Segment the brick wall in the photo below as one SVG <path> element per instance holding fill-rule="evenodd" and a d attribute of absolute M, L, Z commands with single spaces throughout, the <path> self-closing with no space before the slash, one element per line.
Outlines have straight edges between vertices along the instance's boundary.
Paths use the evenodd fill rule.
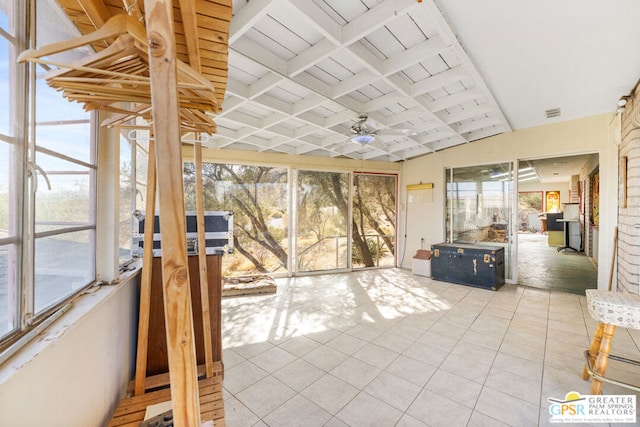
<path fill-rule="evenodd" d="M 625 111 L 621 115 L 621 140 L 618 151 L 619 162 L 622 166 L 622 159 L 626 157 L 626 206 L 623 205 L 623 191 L 624 171 L 621 166 L 618 174 L 619 178 L 618 190 L 619 194 L 618 211 L 618 249 L 617 278 L 618 290 L 638 294 L 640 289 L 639 282 L 640 274 L 640 89 L 636 88 L 634 97 L 628 100 Z M 600 242 L 600 244 L 608 244 L 608 242 Z"/>
<path fill-rule="evenodd" d="M 599 163 L 599 156 L 594 153 L 585 164 L 579 174 L 578 180 L 579 184 L 582 188 L 583 208 L 581 212 L 581 224 L 583 240 L 583 248 L 587 256 L 591 257 L 594 264 L 597 264 L 597 251 L 595 251 L 593 246 L 594 236 L 594 227 L 591 216 L 593 201 L 590 196 L 592 191 L 591 184 L 591 176 L 598 171 Z"/>

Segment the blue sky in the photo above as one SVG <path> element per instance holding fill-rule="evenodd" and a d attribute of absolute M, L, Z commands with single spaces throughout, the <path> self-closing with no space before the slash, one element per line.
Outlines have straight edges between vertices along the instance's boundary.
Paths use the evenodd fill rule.
<path fill-rule="evenodd" d="M 3 36 L 0 40 L 0 133 L 6 134 L 8 131 L 8 122 L 9 124 L 8 113 L 9 92 L 8 79 L 9 43 Z M 8 22 L 7 17 L 4 11 L 0 11 L 0 28 L 6 31 L 8 28 Z"/>

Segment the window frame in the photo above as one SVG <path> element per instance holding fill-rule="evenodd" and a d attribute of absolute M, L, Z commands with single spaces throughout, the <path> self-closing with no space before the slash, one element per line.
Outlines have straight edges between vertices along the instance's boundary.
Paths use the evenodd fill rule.
<path fill-rule="evenodd" d="M 14 316 L 12 327 L 0 333 L 0 352 L 4 351 L 30 332 L 49 322 L 70 306 L 70 302 L 96 283 L 97 271 L 96 255 L 97 249 L 97 206 L 98 190 L 97 175 L 98 165 L 97 146 L 98 136 L 97 113 L 92 112 L 79 122 L 89 125 L 87 130 L 89 157 L 88 161 L 70 156 L 66 145 L 57 150 L 37 144 L 36 126 L 44 124 L 36 122 L 36 64 L 16 63 L 17 54 L 35 45 L 34 24 L 36 3 L 20 0 L 10 0 L 7 10 L 13 10 L 13 15 L 8 19 L 15 24 L 8 29 L 13 35 L 2 29 L 0 37 L 8 41 L 10 47 L 9 56 L 9 79 L 14 96 L 10 100 L 8 113 L 11 117 L 11 135 L 0 134 L 0 144 L 11 144 L 14 150 L 12 166 L 9 177 L 13 182 L 9 191 L 9 198 L 13 214 L 10 219 L 15 231 L 11 236 L 0 238 L 0 247 L 14 246 L 16 255 L 13 276 L 7 286 L 15 288 L 15 296 L 7 299 L 8 312 Z M 78 174 L 87 175 L 87 218 L 81 224 L 70 222 L 59 228 L 36 232 L 35 225 L 36 182 L 42 174 L 35 162 L 39 153 L 81 167 L 83 171 L 55 170 L 59 174 L 69 176 Z M 86 281 L 80 285 L 55 295 L 51 302 L 36 313 L 34 307 L 36 287 L 35 274 L 35 248 L 38 240 L 53 236 L 68 235 L 83 231 L 89 231 L 88 243 L 90 251 Z M 66 125 L 79 124 L 77 120 L 60 120 L 54 124 Z"/>
<path fill-rule="evenodd" d="M 8 300 L 8 307 L 12 303 L 13 311 L 13 319 L 11 327 L 5 332 L 0 334 L 0 350 L 5 341 L 19 334 L 25 325 L 24 306 L 20 303 L 23 299 L 20 279 L 23 275 L 24 246 L 23 242 L 24 228 L 24 203 L 26 166 L 23 161 L 25 154 L 24 142 L 28 134 L 27 120 L 28 116 L 28 68 L 26 64 L 16 64 L 14 60 L 19 52 L 25 49 L 27 45 L 28 25 L 18 25 L 27 23 L 28 4 L 15 0 L 8 4 L 7 16 L 9 24 L 8 32 L 2 29 L 0 36 L 7 41 L 9 48 L 8 62 L 14 71 L 9 70 L 10 86 L 13 90 L 13 94 L 9 100 L 9 117 L 13 119 L 9 129 L 10 135 L 0 134 L 0 144 L 8 144 L 14 152 L 11 161 L 13 173 L 10 177 L 14 182 L 8 189 L 9 198 L 13 202 L 14 210 L 12 225 L 14 232 L 11 236 L 0 239 L 0 247 L 12 247 L 16 258 L 13 275 L 7 284 L 8 288 L 12 287 L 15 293 L 14 301 Z"/>

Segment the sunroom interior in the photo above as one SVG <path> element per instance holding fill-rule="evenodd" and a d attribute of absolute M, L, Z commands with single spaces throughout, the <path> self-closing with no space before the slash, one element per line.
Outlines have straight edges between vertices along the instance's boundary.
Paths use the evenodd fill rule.
<path fill-rule="evenodd" d="M 186 406 L 176 413 L 224 425 L 342 425 L 547 425 L 553 415 L 549 398 L 563 399 L 569 391 L 588 394 L 591 383 L 582 379 L 583 358 L 598 323 L 587 311 L 587 288 L 639 294 L 638 210 L 640 106 L 635 103 L 640 60 L 633 47 L 640 31 L 632 19 L 640 13 L 640 4 L 628 0 L 617 6 L 572 1 L 512 5 L 426 0 L 219 0 L 171 2 L 179 106 L 171 155 L 162 151 L 163 132 L 154 95 L 173 91 L 154 89 L 154 42 L 137 38 L 138 27 L 153 34 L 152 10 L 166 4 L 159 0 L 0 0 L 0 251 L 0 425 L 126 426 L 116 419 L 139 374 L 140 329 L 145 281 L 161 282 L 167 256 L 151 255 L 143 220 L 147 212 L 198 213 L 234 219 L 209 266 L 213 288 L 239 280 L 270 280 L 273 293 L 229 297 L 209 296 L 218 342 L 215 407 L 205 410 L 198 375 L 180 374 L 168 359 L 167 401 L 176 382 L 192 380 L 202 419 Z M 418 254 L 441 242 L 504 250 L 504 286 L 491 290 L 438 280 L 423 272 Z M 618 328 L 613 349 L 631 357 L 638 354 L 640 335 L 632 328 Z M 87 38 L 126 14 L 127 27 L 86 43 Z M 153 315 L 148 334 L 168 346 L 161 311 L 155 325 Z M 612 362 L 611 373 L 640 383 L 640 372 Z M 96 79 L 97 63 L 115 51 L 116 60 Z M 571 240 L 565 219 L 575 208 L 577 240 Z M 192 290 L 200 241 L 188 257 Z M 178 183 L 181 204 L 171 203 L 166 183 Z M 605 383 L 603 394 L 638 393 Z M 161 167 L 177 152 L 177 175 Z M 110 78 L 121 78 L 118 88 L 95 88 Z M 47 56 L 46 46 L 66 47 Z M 153 301 L 162 306 L 162 292 Z"/>

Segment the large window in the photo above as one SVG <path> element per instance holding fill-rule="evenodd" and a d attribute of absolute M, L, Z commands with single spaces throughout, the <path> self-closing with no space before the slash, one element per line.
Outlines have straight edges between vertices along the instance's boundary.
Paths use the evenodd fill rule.
<path fill-rule="evenodd" d="M 58 38 L 71 38 L 75 33 L 55 2 L 36 2 L 36 40 L 26 43 L 28 28 L 26 16 L 25 2 L 10 1 L 0 1 L 0 159 L 0 338 L 4 340 L 31 326 L 95 280 L 96 172 L 95 129 L 93 117 L 78 104 L 69 102 L 46 84 L 47 70 L 38 65 L 29 66 L 16 63 L 16 52 L 32 45 L 39 46 L 54 41 L 50 35 L 55 33 Z"/>
<path fill-rule="evenodd" d="M 223 256 L 223 273 L 233 275 L 245 275 L 259 273 L 287 272 L 288 258 L 288 170 L 281 168 L 256 166 L 203 163 L 204 207 L 206 211 L 233 211 L 235 253 Z M 185 168 L 185 197 L 187 210 L 195 210 L 195 172 L 193 163 L 186 163 Z"/>
<path fill-rule="evenodd" d="M 37 315 L 90 284 L 95 279 L 95 177 L 96 163 L 94 129 L 90 116 L 80 104 L 65 100 L 59 92 L 49 87 L 45 79 L 47 71 L 37 64 L 32 88 L 35 90 L 35 137 L 30 141 L 29 158 L 32 171 L 38 177 L 30 182 L 31 192 L 34 198 L 33 211 L 35 239 L 33 258 L 34 302 L 34 314 Z M 52 41 L 46 36 L 60 25 L 51 19 L 60 15 L 59 9 L 47 2 L 39 2 L 36 11 L 37 28 L 36 45 L 41 46 Z"/>
<path fill-rule="evenodd" d="M 25 122 L 25 105 L 18 100 L 26 100 L 26 75 L 24 67 L 14 65 L 20 36 L 24 38 L 25 34 L 19 34 L 15 31 L 21 27 L 15 24 L 20 14 L 14 9 L 13 1 L 0 1 L 0 339 L 17 330 L 20 324 L 20 290 L 19 286 L 21 237 L 20 221 L 22 197 L 22 177 L 24 173 L 24 165 L 18 161 L 22 157 L 23 143 L 17 134 L 22 128 L 18 125 Z"/>
<path fill-rule="evenodd" d="M 511 278 L 510 264 L 511 254 L 511 231 L 513 196 L 513 172 L 511 163 L 498 164 L 450 169 L 446 169 L 446 196 L 446 230 L 447 242 L 454 243 L 469 243 L 483 245 L 503 246 L 505 250 L 506 278 Z"/>
<path fill-rule="evenodd" d="M 148 163 L 150 133 L 148 129 L 131 130 L 126 128 L 120 131 L 119 148 L 119 227 L 118 241 L 120 273 L 132 269 L 131 264 L 140 254 L 135 250 L 133 237 L 138 235 L 138 212 L 146 209 Z M 143 125 L 142 121 L 136 125 Z"/>

